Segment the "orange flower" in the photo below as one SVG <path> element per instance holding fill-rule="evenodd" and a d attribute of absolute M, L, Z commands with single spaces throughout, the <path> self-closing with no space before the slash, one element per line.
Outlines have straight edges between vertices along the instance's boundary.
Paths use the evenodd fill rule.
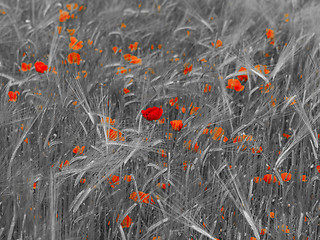
<path fill-rule="evenodd" d="M 193 106 L 190 112 L 190 115 L 197 114 L 196 112 L 198 111 L 199 107 L 195 107 Z"/>
<path fill-rule="evenodd" d="M 265 235 L 267 231 L 267 230 L 263 228 L 264 229 L 261 229 L 260 235 Z"/>
<path fill-rule="evenodd" d="M 270 70 L 268 70 L 266 65 L 264 65 L 262 66 L 264 70 L 264 74 L 266 74 L 266 75 L 270 73 Z"/>
<path fill-rule="evenodd" d="M 184 75 L 185 75 L 191 72 L 192 70 L 192 63 L 189 68 L 189 64 L 188 63 L 184 65 Z"/>
<path fill-rule="evenodd" d="M 137 57 L 130 54 L 124 54 L 123 56 L 126 61 L 130 61 L 130 63 L 135 64 L 141 64 L 141 59 Z"/>
<path fill-rule="evenodd" d="M 188 166 L 187 163 L 187 161 L 184 161 L 183 163 L 183 167 L 184 171 L 186 171 Z"/>
<path fill-rule="evenodd" d="M 78 8 L 78 4 L 76 3 L 72 3 L 74 4 L 66 4 L 66 8 L 70 11 L 73 9 L 74 10 Z"/>
<path fill-rule="evenodd" d="M 80 183 L 84 184 L 86 181 L 86 179 L 85 178 L 81 178 L 80 181 Z"/>
<path fill-rule="evenodd" d="M 141 59 L 137 57 L 132 55 L 131 58 L 131 59 L 130 63 L 133 64 L 141 64 L 142 60 Z"/>
<path fill-rule="evenodd" d="M 75 29 L 67 29 L 67 31 L 69 34 L 69 36 L 73 36 L 75 32 Z"/>
<path fill-rule="evenodd" d="M 138 44 L 138 42 L 133 43 L 135 44 L 131 44 L 130 43 L 129 48 L 131 51 L 131 52 L 137 50 Z"/>
<path fill-rule="evenodd" d="M 122 228 L 129 228 L 132 223 L 132 219 L 127 215 L 123 220 L 121 224 Z"/>
<path fill-rule="evenodd" d="M 117 131 L 116 131 L 112 129 L 108 129 L 107 131 L 107 135 L 109 139 L 115 141 L 117 137 Z"/>
<path fill-rule="evenodd" d="M 120 180 L 119 176 L 113 175 L 114 174 L 110 174 L 109 178 L 106 179 L 109 180 L 109 184 L 110 184 L 112 188 L 115 188 L 115 185 L 119 185 L 120 184 Z M 111 181 L 110 179 L 111 177 Z"/>
<path fill-rule="evenodd" d="M 319 164 L 316 168 L 319 173 L 320 173 L 320 166 Z"/>
<path fill-rule="evenodd" d="M 302 175 L 301 178 L 302 183 L 303 182 L 307 182 L 307 178 L 306 175 Z"/>
<path fill-rule="evenodd" d="M 233 89 L 238 92 L 241 91 L 245 90 L 244 89 L 244 88 L 243 84 L 242 86 L 239 80 L 237 79 L 229 79 L 228 82 L 228 86 L 225 87 L 228 89 Z"/>
<path fill-rule="evenodd" d="M 69 48 L 74 50 L 78 50 L 82 48 L 83 46 L 83 41 L 79 41 L 74 37 L 70 37 L 70 39 Z"/>
<path fill-rule="evenodd" d="M 213 132 L 213 136 L 212 139 L 215 140 L 220 140 L 222 135 L 224 134 L 224 130 L 220 127 L 215 127 Z"/>
<path fill-rule="evenodd" d="M 160 119 L 158 120 L 159 124 L 164 124 L 165 122 L 165 118 Z"/>
<path fill-rule="evenodd" d="M 255 153 L 256 152 L 257 153 L 261 153 L 263 150 L 261 146 L 257 149 L 253 148 L 252 147 L 252 152 Z"/>
<path fill-rule="evenodd" d="M 115 118 L 113 121 L 111 118 L 107 117 L 106 116 L 105 121 L 102 117 L 101 122 L 104 123 L 105 122 L 111 125 L 114 125 L 115 121 Z"/>
<path fill-rule="evenodd" d="M 121 131 L 112 129 L 108 129 L 106 133 L 107 136 L 109 140 L 114 141 L 116 141 L 118 139 L 120 141 L 124 141 L 125 139 L 122 135 Z"/>
<path fill-rule="evenodd" d="M 289 231 L 287 224 L 285 228 L 284 224 L 282 224 L 282 231 L 285 233 L 290 233 L 290 229 Z"/>
<path fill-rule="evenodd" d="M 256 65 L 254 68 L 255 70 L 261 73 L 262 73 L 261 66 L 262 65 Z"/>
<path fill-rule="evenodd" d="M 126 24 L 122 23 L 121 24 L 121 28 L 126 28 Z"/>
<path fill-rule="evenodd" d="M 76 153 L 83 154 L 83 152 L 85 148 L 85 146 L 82 146 L 81 148 L 78 146 L 77 146 L 73 149 L 73 153 L 78 154 Z"/>
<path fill-rule="evenodd" d="M 289 173 L 283 173 L 282 172 L 281 177 L 284 182 L 287 182 L 291 180 L 291 174 Z"/>
<path fill-rule="evenodd" d="M 204 89 L 204 93 L 211 92 L 211 87 L 212 89 L 211 85 L 206 84 Z"/>
<path fill-rule="evenodd" d="M 29 72 L 32 66 L 32 63 L 28 64 L 24 62 L 21 64 L 21 69 L 24 73 L 25 72 L 29 70 Z"/>
<path fill-rule="evenodd" d="M 266 65 L 256 65 L 254 68 L 255 70 L 261 73 L 262 73 L 262 67 L 265 75 L 266 73 L 266 75 L 270 73 L 270 71 L 268 70 Z"/>
<path fill-rule="evenodd" d="M 132 180 L 132 179 L 131 175 L 125 175 L 124 177 L 124 181 L 131 182 Z"/>
<path fill-rule="evenodd" d="M 287 138 L 287 139 L 291 137 L 291 135 L 284 133 L 283 132 L 283 137 Z"/>
<path fill-rule="evenodd" d="M 35 66 L 35 70 L 40 73 L 45 73 L 43 72 L 47 71 L 48 67 L 46 64 L 40 61 L 38 61 L 33 65 Z"/>
<path fill-rule="evenodd" d="M 161 155 L 164 159 L 165 157 L 166 159 L 167 155 L 164 149 L 162 149 L 161 151 Z"/>
<path fill-rule="evenodd" d="M 270 216 L 269 214 L 270 218 L 274 218 L 275 214 L 274 212 L 270 212 Z"/>
<path fill-rule="evenodd" d="M 129 228 L 132 223 L 132 219 L 127 215 L 123 220 L 121 224 L 122 228 Z M 119 213 L 116 219 L 116 222 L 118 222 L 119 217 Z M 108 224 L 109 226 L 109 223 Z"/>
<path fill-rule="evenodd" d="M 70 164 L 68 160 L 67 160 L 63 163 L 62 161 L 59 167 L 60 172 L 62 169 L 62 167 L 64 167 Z"/>
<path fill-rule="evenodd" d="M 256 183 L 257 183 L 261 182 L 261 178 L 257 177 L 254 177 L 253 181 Z"/>
<path fill-rule="evenodd" d="M 245 83 L 248 79 L 247 70 L 245 67 L 241 67 L 238 72 L 246 72 L 244 73 L 246 74 L 242 75 L 237 76 L 237 77 L 239 81 L 245 81 Z"/>
<path fill-rule="evenodd" d="M 20 93 L 19 91 L 12 92 L 14 91 L 9 91 L 8 94 L 10 103 L 11 102 L 16 102 L 17 100 L 17 96 L 21 94 Z"/>
<path fill-rule="evenodd" d="M 274 108 L 276 104 L 276 97 L 275 99 L 272 95 L 271 97 L 271 104 Z"/>
<path fill-rule="evenodd" d="M 123 92 L 126 94 L 130 92 L 130 90 L 129 89 L 125 88 L 124 87 Z"/>
<path fill-rule="evenodd" d="M 160 183 L 160 181 L 157 185 L 157 187 L 161 188 L 165 190 L 166 188 L 166 184 L 164 183 Z M 168 186 L 170 185 L 169 183 Z"/>
<path fill-rule="evenodd" d="M 27 137 L 24 141 L 26 143 L 30 142 L 29 141 Z"/>
<path fill-rule="evenodd" d="M 216 43 L 216 48 L 218 48 L 222 46 L 222 41 L 218 39 Z"/>
<path fill-rule="evenodd" d="M 197 152 L 199 148 L 198 143 L 196 142 L 194 147 L 193 150 L 195 152 Z M 201 151 L 200 152 L 201 154 Z"/>
<path fill-rule="evenodd" d="M 115 53 L 117 53 L 118 47 L 114 46 L 112 49 L 114 52 Z"/>
<path fill-rule="evenodd" d="M 34 182 L 33 187 L 34 191 L 36 189 L 37 183 L 38 182 Z"/>
<path fill-rule="evenodd" d="M 140 201 L 144 203 L 149 203 L 149 201 L 152 205 L 153 204 L 155 203 L 153 199 L 150 195 L 140 191 L 139 194 L 140 197 Z M 138 202 L 138 199 L 137 192 L 133 192 L 132 195 L 131 193 L 129 199 L 131 199 L 136 202 L 137 200 Z M 150 198 L 150 202 L 149 200 Z"/>
<path fill-rule="evenodd" d="M 171 98 L 173 99 L 169 100 L 169 104 L 172 106 L 178 101 L 178 97 L 174 98 L 176 99 Z"/>
<path fill-rule="evenodd" d="M 275 86 L 271 85 L 271 83 L 267 83 L 264 87 L 262 83 L 259 89 L 260 91 L 261 89 L 261 93 L 266 93 L 271 92 L 269 91 L 274 89 L 274 87 Z"/>
<path fill-rule="evenodd" d="M 79 53 L 73 52 L 68 55 L 68 60 L 69 64 L 77 63 L 75 64 L 80 65 L 80 62 L 81 58 Z"/>
<path fill-rule="evenodd" d="M 182 120 L 172 120 L 174 121 L 170 121 L 171 127 L 172 125 L 173 130 L 178 131 L 180 131 L 182 129 L 183 125 Z"/>
<path fill-rule="evenodd" d="M 61 9 L 59 11 L 60 14 L 59 19 L 60 22 L 65 22 L 66 20 L 70 19 L 70 16 L 68 11 L 65 11 Z"/>
<path fill-rule="evenodd" d="M 266 30 L 266 35 L 268 39 L 273 39 L 274 37 L 274 31 L 268 28 Z"/>
<path fill-rule="evenodd" d="M 273 182 L 275 183 L 277 180 L 278 179 L 274 176 L 271 175 L 273 174 L 266 174 L 263 179 L 263 180 L 269 184 L 270 184 L 272 180 L 272 176 L 273 177 Z"/>

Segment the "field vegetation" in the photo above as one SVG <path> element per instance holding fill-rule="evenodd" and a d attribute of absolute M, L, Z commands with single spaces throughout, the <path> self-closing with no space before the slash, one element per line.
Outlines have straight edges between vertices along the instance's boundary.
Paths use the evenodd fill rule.
<path fill-rule="evenodd" d="M 320 56 L 320 6 L 318 1 L 224 0 L 94 0 L 88 1 L 24 0 L 1 0 L 0 8 L 0 239 L 59 239 L 78 240 L 95 239 L 202 240 L 209 239 L 232 240 L 282 239 L 315 240 L 320 239 L 320 163 L 319 159 L 320 115 L 320 80 L 319 76 Z"/>

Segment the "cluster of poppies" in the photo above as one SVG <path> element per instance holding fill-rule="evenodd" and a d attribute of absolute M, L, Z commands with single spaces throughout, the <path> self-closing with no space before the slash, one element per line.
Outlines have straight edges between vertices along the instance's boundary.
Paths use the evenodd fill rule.
<path fill-rule="evenodd" d="M 154 107 L 152 107 L 145 110 L 142 110 L 141 112 L 144 118 L 148 120 L 148 121 L 159 120 L 161 117 L 163 113 L 163 112 L 162 108 Z M 171 126 L 172 126 L 173 130 L 178 131 L 179 131 L 182 129 L 183 125 L 182 120 L 174 120 L 170 122 Z"/>

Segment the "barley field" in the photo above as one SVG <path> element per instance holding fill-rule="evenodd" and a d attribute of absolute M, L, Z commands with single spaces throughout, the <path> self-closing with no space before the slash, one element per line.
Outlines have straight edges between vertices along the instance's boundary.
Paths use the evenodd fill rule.
<path fill-rule="evenodd" d="M 83 240 L 109 239 L 130 240 L 204 240 L 208 239 L 231 240 L 320 240 L 320 162 L 319 157 L 320 119 L 320 2 L 316 0 L 93 0 L 57 1 L 53 0 L 0 0 L 0 239 L 36 240 L 40 239 Z"/>

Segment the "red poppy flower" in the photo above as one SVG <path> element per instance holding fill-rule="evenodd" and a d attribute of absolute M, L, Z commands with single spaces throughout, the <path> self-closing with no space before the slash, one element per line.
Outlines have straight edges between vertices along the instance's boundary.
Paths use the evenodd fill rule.
<path fill-rule="evenodd" d="M 77 63 L 75 64 L 80 65 L 80 61 L 81 59 L 80 54 L 73 52 L 68 55 L 68 60 L 69 64 Z"/>
<path fill-rule="evenodd" d="M 132 178 L 131 175 L 125 175 L 124 177 L 124 181 L 131 182 Z"/>
<path fill-rule="evenodd" d="M 129 228 L 132 223 L 132 219 L 127 215 L 123 220 L 121 224 L 122 228 Z"/>
<path fill-rule="evenodd" d="M 286 173 L 281 173 L 281 177 L 284 182 L 287 182 L 291 180 L 291 174 L 289 173 L 284 172 Z"/>
<path fill-rule="evenodd" d="M 216 43 L 216 48 L 218 48 L 222 46 L 222 41 L 218 39 Z"/>
<path fill-rule="evenodd" d="M 109 184 L 110 184 L 112 188 L 115 188 L 115 185 L 119 185 L 120 184 L 120 180 L 119 176 L 118 176 L 111 174 L 108 179 L 109 180 Z"/>
<path fill-rule="evenodd" d="M 131 44 L 130 43 L 129 48 L 131 51 L 131 52 L 137 50 L 138 44 L 138 42 L 133 43 L 135 44 Z"/>
<path fill-rule="evenodd" d="M 261 178 L 257 177 L 254 177 L 253 181 L 256 183 L 257 183 L 261 182 Z"/>
<path fill-rule="evenodd" d="M 47 71 L 48 67 L 46 64 L 40 61 L 36 62 L 34 66 L 35 66 L 35 70 L 40 73 L 45 73 L 43 72 Z"/>
<path fill-rule="evenodd" d="M 121 224 L 122 228 L 128 228 L 130 227 L 132 223 L 132 219 L 127 215 L 123 220 Z M 118 222 L 119 218 L 119 213 L 116 219 L 116 222 Z"/>
<path fill-rule="evenodd" d="M 274 31 L 268 28 L 266 30 L 266 35 L 268 39 L 273 39 L 274 37 Z"/>
<path fill-rule="evenodd" d="M 153 204 L 155 203 L 153 199 L 150 195 L 140 191 L 139 193 L 140 199 L 141 202 L 145 203 L 149 203 Z M 129 199 L 131 199 L 136 202 L 137 200 L 138 202 L 138 196 L 137 192 L 133 192 L 132 195 L 131 193 Z"/>
<path fill-rule="evenodd" d="M 70 16 L 68 11 L 65 11 L 61 9 L 59 11 L 60 14 L 59 19 L 60 22 L 64 22 L 68 19 L 70 19 Z"/>
<path fill-rule="evenodd" d="M 243 84 L 242 86 L 239 80 L 237 79 L 229 79 L 228 82 L 228 86 L 226 86 L 226 88 L 231 89 L 233 89 L 238 92 L 241 91 L 245 90 L 244 89 L 244 88 Z"/>
<path fill-rule="evenodd" d="M 17 100 L 18 95 L 20 95 L 20 92 L 18 91 L 12 92 L 14 91 L 10 91 L 8 92 L 9 100 L 9 101 L 14 102 L 18 101 Z"/>
<path fill-rule="evenodd" d="M 74 50 L 78 50 L 82 48 L 83 46 L 83 41 L 79 41 L 74 37 L 73 36 L 71 37 L 70 38 L 69 48 Z"/>
<path fill-rule="evenodd" d="M 151 108 L 149 108 L 145 110 L 142 110 L 141 112 L 144 118 L 148 120 L 149 121 L 161 119 L 159 118 L 162 116 L 163 112 L 162 108 L 154 107 Z"/>
<path fill-rule="evenodd" d="M 220 127 L 215 127 L 213 132 L 213 136 L 212 139 L 215 140 L 220 140 L 222 135 L 224 134 L 224 130 Z"/>
<path fill-rule="evenodd" d="M 271 175 L 273 174 L 266 174 L 263 179 L 263 180 L 269 184 L 272 182 L 272 176 L 273 178 L 273 179 L 274 184 L 277 180 L 278 179 L 274 176 Z"/>
<path fill-rule="evenodd" d="M 241 67 L 238 72 L 243 72 L 246 74 L 237 76 L 238 80 L 241 81 L 245 81 L 245 83 L 248 79 L 247 70 L 245 67 Z"/>
<path fill-rule="evenodd" d="M 76 146 L 73 150 L 73 153 L 78 154 L 76 153 L 83 154 L 83 152 L 85 148 L 85 146 L 82 146 L 80 149 L 80 146 Z"/>
<path fill-rule="evenodd" d="M 59 167 L 60 172 L 62 169 L 62 167 L 64 167 L 70 164 L 71 163 L 67 160 L 63 163 L 62 161 Z"/>

